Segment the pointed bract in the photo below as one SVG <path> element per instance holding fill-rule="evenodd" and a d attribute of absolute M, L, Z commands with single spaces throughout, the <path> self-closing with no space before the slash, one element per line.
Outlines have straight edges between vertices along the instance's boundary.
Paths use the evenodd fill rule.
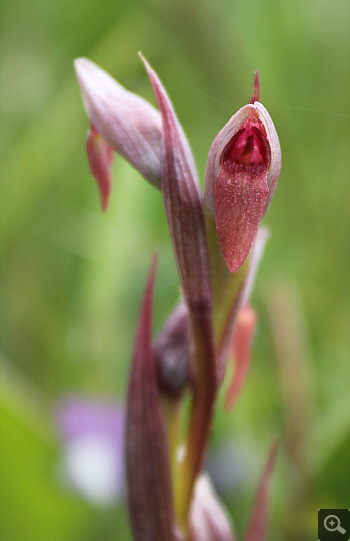
<path fill-rule="evenodd" d="M 266 464 L 263 471 L 257 492 L 253 509 L 249 525 L 246 534 L 245 541 L 267 541 L 268 512 L 269 496 L 269 491 L 277 453 L 277 442 L 275 441 L 271 446 Z"/>
<path fill-rule="evenodd" d="M 188 308 L 194 347 L 194 359 L 195 377 L 186 450 L 177 481 L 181 485 L 182 499 L 176 503 L 181 528 L 185 528 L 195 481 L 202 465 L 210 433 L 216 390 L 216 373 L 214 337 L 212 319 L 212 306 L 209 261 L 202 204 L 202 196 L 191 151 L 184 133 L 177 119 L 169 99 L 156 74 L 143 58 L 153 88 L 162 118 L 162 188 L 164 208 L 171 237 L 184 297 Z"/>
<path fill-rule="evenodd" d="M 103 210 L 107 210 L 112 184 L 111 167 L 113 159 L 113 150 L 98 133 L 92 124 L 90 124 L 90 129 L 87 140 L 87 145 L 86 145 L 89 164 L 91 172 L 97 182 L 100 191 L 101 205 Z"/>
<path fill-rule="evenodd" d="M 133 93 L 128 91 L 111 77 L 103 70 L 89 60 L 84 58 L 75 59 L 75 67 L 82 94 L 85 107 L 91 123 L 106 142 L 111 147 L 125 158 L 155 187 L 160 188 L 161 158 L 161 119 L 157 110 L 145 100 Z"/>
<path fill-rule="evenodd" d="M 281 153 L 278 137 L 270 116 L 261 103 L 255 100 L 254 104 L 249 104 L 242 108 L 233 116 L 216 137 L 210 149 L 207 162 L 205 186 L 205 202 L 209 210 L 215 214 L 218 234 L 225 260 L 231 272 L 236 272 L 243 263 L 249 252 L 260 221 L 267 211 L 277 183 L 281 165 Z M 256 76 L 253 98 L 259 93 L 259 82 Z"/>
<path fill-rule="evenodd" d="M 211 306 L 211 296 L 209 268 L 209 261 L 206 242 L 204 216 L 202 206 L 202 196 L 193 157 L 185 135 L 177 119 L 169 99 L 156 74 L 143 58 L 154 91 L 162 118 L 162 189 L 165 212 L 172 241 L 185 299 L 190 311 L 192 306 Z"/>
<path fill-rule="evenodd" d="M 255 73 L 254 84 L 254 88 L 252 97 L 250 101 L 250 104 L 254 104 L 257 101 L 259 101 L 260 93 L 260 84 L 259 73 L 257 69 Z"/>
<path fill-rule="evenodd" d="M 157 539 L 175 541 L 175 531 L 169 458 L 165 427 L 161 412 L 156 375 L 156 371 L 151 342 L 152 338 L 152 303 L 155 268 L 155 258 L 151 268 L 141 307 L 135 340 L 127 400 L 126 417 L 126 427 L 125 456 L 127 476 L 128 504 L 131 525 L 135 541 L 153 541 Z"/>

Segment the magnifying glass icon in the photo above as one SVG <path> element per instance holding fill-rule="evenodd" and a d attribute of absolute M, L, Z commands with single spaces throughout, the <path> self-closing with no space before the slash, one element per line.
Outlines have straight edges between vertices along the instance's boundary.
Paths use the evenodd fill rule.
<path fill-rule="evenodd" d="M 343 534 L 346 534 L 346 530 L 345 529 L 341 527 L 340 519 L 335 515 L 329 515 L 325 518 L 324 523 L 324 525 L 327 530 L 331 532 L 338 531 Z"/>

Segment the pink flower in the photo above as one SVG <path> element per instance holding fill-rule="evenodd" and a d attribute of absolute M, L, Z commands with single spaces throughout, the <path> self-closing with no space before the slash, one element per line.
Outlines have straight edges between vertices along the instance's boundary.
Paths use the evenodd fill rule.
<path fill-rule="evenodd" d="M 231 272 L 236 272 L 241 266 L 248 254 L 258 229 L 259 222 L 266 214 L 276 187 L 281 167 L 281 152 L 278 137 L 270 116 L 259 100 L 243 107 L 233 116 L 216 137 L 210 149 L 207 163 L 205 185 L 205 199 L 207 207 L 215 214 L 218 233 L 224 257 Z M 254 98 L 258 99 L 259 94 L 258 83 L 255 84 Z"/>
<path fill-rule="evenodd" d="M 183 175 L 191 175 L 193 182 L 193 198 L 196 190 L 200 204 L 206 212 L 215 215 L 217 230 L 224 257 L 231 272 L 235 272 L 241 267 L 249 252 L 261 220 L 266 214 L 276 187 L 281 167 L 281 150 L 277 134 L 269 113 L 259 101 L 259 81 L 256 75 L 252 102 L 235 113 L 214 140 L 209 151 L 206 170 L 204 206 L 191 150 L 173 111 L 171 104 L 152 69 L 148 69 L 159 103 L 160 113 L 145 100 L 124 88 L 99 67 L 83 57 L 74 62 L 86 109 L 92 126 L 88 141 L 88 153 L 91 170 L 99 185 L 103 209 L 107 207 L 111 188 L 110 173 L 111 161 L 109 147 L 124 157 L 154 186 L 164 191 L 165 169 L 175 164 L 177 168 L 167 170 L 171 176 L 177 169 Z M 164 205 L 170 205 L 169 193 L 164 195 Z M 176 228 L 169 224 L 170 230 L 175 234 Z M 198 209 L 196 221 L 202 219 Z"/>

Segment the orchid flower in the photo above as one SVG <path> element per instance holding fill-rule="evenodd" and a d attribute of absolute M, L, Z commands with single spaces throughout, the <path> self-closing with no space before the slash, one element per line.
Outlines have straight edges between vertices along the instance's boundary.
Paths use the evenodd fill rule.
<path fill-rule="evenodd" d="M 243 107 L 233 116 L 216 137 L 210 149 L 207 164 L 205 184 L 205 193 L 206 205 L 212 212 L 215 210 L 217 229 L 225 260 L 231 272 L 235 272 L 241 267 L 249 252 L 258 228 L 259 222 L 266 214 L 276 187 L 281 167 L 281 152 L 278 137 L 270 116 L 259 100 L 259 79 L 256 73 L 252 103 Z"/>
<path fill-rule="evenodd" d="M 217 393 L 226 371 L 226 361 L 231 349 L 236 353 L 237 373 L 227 400 L 231 405 L 241 389 L 247 372 L 251 339 L 256 319 L 250 316 L 246 325 L 241 322 L 267 236 L 266 230 L 259 228 L 260 221 L 266 214 L 276 187 L 281 165 L 281 154 L 277 134 L 269 114 L 259 101 L 259 79 L 256 73 L 252 101 L 232 117 L 215 138 L 208 155 L 204 196 L 201 189 L 191 149 L 168 96 L 156 73 L 141 55 L 153 88 L 159 111 L 138 96 L 128 91 L 93 63 L 85 59 L 75 60 L 75 66 L 90 124 L 87 148 L 90 169 L 98 184 L 103 209 L 107 208 L 111 187 L 112 149 L 129 161 L 151 184 L 162 191 L 164 209 L 179 275 L 182 299 L 155 340 L 152 331 L 152 302 L 156 268 L 156 257 L 152 262 L 138 321 L 131 366 L 126 411 L 125 454 L 129 516 L 135 541 L 203 541 L 215 539 L 225 541 L 234 539 L 229 519 L 207 481 L 201 475 L 209 439 Z M 182 422 L 182 396 L 187 389 L 191 394 L 191 407 L 184 438 Z M 266 513 L 260 513 L 249 531 L 263 531 L 261 524 L 266 522 Z M 262 502 L 266 509 L 266 496 L 263 490 Z M 247 541 L 254 539 L 247 533 Z"/>

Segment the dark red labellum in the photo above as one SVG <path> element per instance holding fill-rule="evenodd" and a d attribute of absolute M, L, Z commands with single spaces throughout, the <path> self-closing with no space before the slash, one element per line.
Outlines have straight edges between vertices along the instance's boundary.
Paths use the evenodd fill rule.
<path fill-rule="evenodd" d="M 246 259 L 257 231 L 268 193 L 267 177 L 271 156 L 270 147 L 266 137 L 266 132 L 262 123 L 255 115 L 251 115 L 227 145 L 222 154 L 221 165 L 214 192 L 216 221 L 218 233 L 223 253 L 227 264 L 231 272 L 236 272 Z"/>

